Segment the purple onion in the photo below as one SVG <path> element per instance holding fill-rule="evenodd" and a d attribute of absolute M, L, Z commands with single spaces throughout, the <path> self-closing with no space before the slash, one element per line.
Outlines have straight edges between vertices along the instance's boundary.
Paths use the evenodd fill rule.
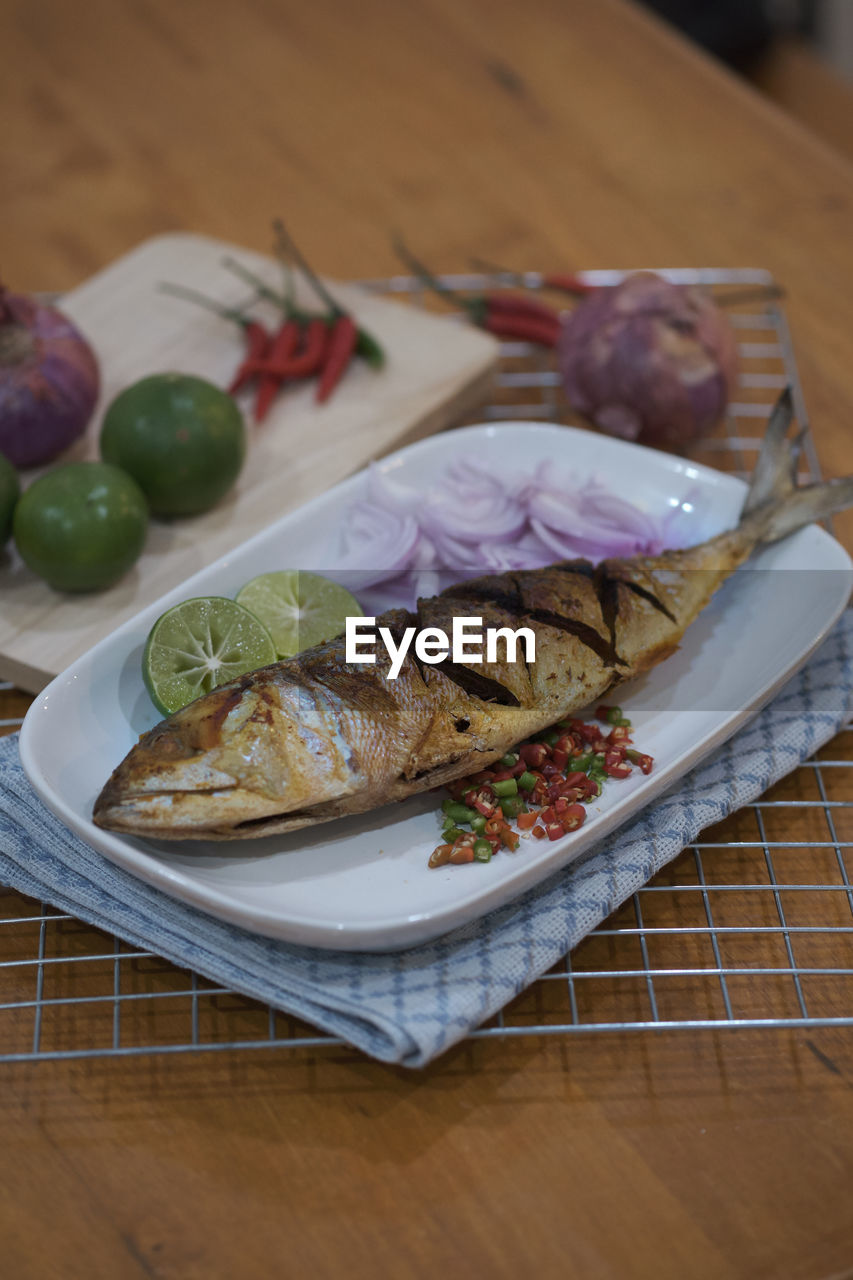
<path fill-rule="evenodd" d="M 477 457 L 460 457 L 449 463 L 435 484 L 424 491 L 399 483 L 373 466 L 368 477 L 367 497 L 350 506 L 336 563 L 350 590 L 354 590 L 369 613 L 395 606 L 414 607 L 417 598 L 481 574 L 543 567 L 561 559 L 583 556 L 595 561 L 607 556 L 655 554 L 671 542 L 672 509 L 653 517 L 610 490 L 600 479 L 563 476 L 548 459 L 531 471 L 512 469 L 500 474 Z"/>
<path fill-rule="evenodd" d="M 630 275 L 615 287 L 599 289 L 584 299 L 564 321 L 559 342 L 559 357 L 566 394 L 570 404 L 610 435 L 677 450 L 710 431 L 722 418 L 733 390 L 737 359 L 735 337 L 727 316 L 702 289 L 672 283 L 649 271 Z"/>
<path fill-rule="evenodd" d="M 26 468 L 51 461 L 84 432 L 96 405 L 99 387 L 99 369 L 92 349 L 74 325 L 58 310 L 25 296 L 12 294 L 0 285 L 0 450 L 15 467 Z"/>

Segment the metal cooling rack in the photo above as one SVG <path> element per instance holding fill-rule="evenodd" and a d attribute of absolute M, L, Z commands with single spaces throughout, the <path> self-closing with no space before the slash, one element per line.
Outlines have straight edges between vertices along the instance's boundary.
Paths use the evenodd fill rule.
<path fill-rule="evenodd" d="M 476 1038 L 682 1029 L 852 1026 L 853 1018 L 853 874 L 847 864 L 853 841 L 853 722 L 829 745 L 756 802 L 709 830 L 491 1022 L 471 1033 Z M 311 1048 L 344 1043 L 281 1013 L 220 987 L 13 891 L 0 889 L 0 1062 L 184 1052 Z M 786 319 L 778 303 L 764 302 L 731 310 L 740 341 L 740 386 L 724 427 L 695 451 L 695 458 L 746 476 L 754 463 L 764 420 L 781 387 L 792 385 L 799 423 L 807 421 Z M 520 343 L 506 343 L 492 402 L 476 418 L 578 422 L 562 398 L 553 355 Z M 770 284 L 764 271 L 664 271 L 675 280 L 720 287 Z M 465 293 L 515 283 L 509 276 L 458 275 L 443 278 L 449 287 Z M 414 279 L 368 281 L 371 288 L 430 306 Z M 28 699 L 0 684 L 0 705 L 14 710 L 0 721 L 0 734 L 18 727 Z M 805 476 L 820 474 L 810 433 L 804 449 Z M 592 283 L 614 283 L 621 273 L 597 271 L 586 276 Z M 541 278 L 530 272 L 523 283 L 537 289 Z"/>

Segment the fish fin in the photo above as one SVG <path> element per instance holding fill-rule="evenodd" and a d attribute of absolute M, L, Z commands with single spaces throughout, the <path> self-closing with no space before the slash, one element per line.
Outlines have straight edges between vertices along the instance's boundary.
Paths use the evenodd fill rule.
<path fill-rule="evenodd" d="M 790 493 L 795 486 L 795 475 L 802 437 L 802 431 L 793 441 L 787 438 L 794 415 L 792 388 L 788 386 L 784 389 L 770 413 L 757 462 L 751 478 L 750 487 L 742 512 L 742 518 L 770 500 L 779 501 Z"/>
<path fill-rule="evenodd" d="M 853 505 L 853 476 L 797 488 L 796 476 L 798 462 L 806 429 L 802 428 L 790 439 L 789 432 L 794 415 L 792 390 L 789 385 L 782 393 L 771 411 L 761 449 L 741 516 L 741 526 L 751 526 L 758 541 L 770 544 L 805 525 L 824 518 Z"/>

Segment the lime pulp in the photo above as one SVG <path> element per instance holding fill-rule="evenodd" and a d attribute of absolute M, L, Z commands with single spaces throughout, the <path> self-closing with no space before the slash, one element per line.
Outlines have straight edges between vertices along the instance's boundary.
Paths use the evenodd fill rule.
<path fill-rule="evenodd" d="M 154 704 L 162 714 L 169 715 L 218 686 L 276 660 L 276 650 L 269 633 L 261 621 L 242 605 L 225 597 L 194 597 L 174 606 L 157 620 L 149 633 L 143 656 L 142 670 L 144 681 Z"/>
<path fill-rule="evenodd" d="M 236 600 L 262 622 L 271 635 L 278 657 L 285 658 L 334 638 L 344 630 L 347 616 L 363 616 L 363 611 L 354 596 L 337 582 L 313 573 L 292 569 L 265 573 L 254 578 L 239 591 Z"/>

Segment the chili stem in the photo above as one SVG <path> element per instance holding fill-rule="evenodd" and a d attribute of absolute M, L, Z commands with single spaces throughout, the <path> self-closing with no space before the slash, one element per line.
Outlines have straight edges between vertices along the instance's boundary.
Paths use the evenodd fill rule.
<path fill-rule="evenodd" d="M 541 272 L 521 272 L 513 271 L 487 260 L 475 257 L 470 259 L 472 267 L 479 271 L 510 278 L 515 285 L 536 290 L 544 288 L 566 293 L 574 297 L 583 297 L 596 290 L 598 286 L 591 285 L 573 273 L 558 273 L 549 275 Z"/>
<path fill-rule="evenodd" d="M 399 235 L 395 234 L 392 240 L 393 246 L 397 254 L 413 274 L 440 296 L 451 302 L 456 307 L 462 306 L 470 309 L 467 302 L 459 297 L 445 285 L 418 259 L 412 254 Z"/>
<path fill-rule="evenodd" d="M 487 274 L 505 276 L 511 277 L 514 284 L 524 284 L 523 273 L 515 271 L 495 263 L 490 260 L 474 256 L 469 259 L 472 268 L 477 271 Z"/>
<path fill-rule="evenodd" d="M 244 312 L 257 298 L 252 298 L 241 308 L 230 308 L 222 305 L 193 288 L 163 282 L 158 285 L 159 291 L 168 295 L 197 304 L 225 319 L 228 319 L 244 327 L 250 322 Z"/>
<path fill-rule="evenodd" d="M 329 309 L 335 319 L 340 317 L 345 312 L 332 296 L 320 278 L 316 274 L 287 230 L 282 219 L 276 218 L 272 224 L 277 238 L 277 252 L 282 261 L 286 261 L 286 255 L 291 254 L 319 296 Z"/>
<path fill-rule="evenodd" d="M 230 257 L 222 259 L 224 267 L 254 287 L 258 296 L 265 298 L 275 304 L 289 315 L 287 299 L 262 280 L 253 272 L 238 261 Z M 292 318 L 296 318 L 295 314 Z"/>

